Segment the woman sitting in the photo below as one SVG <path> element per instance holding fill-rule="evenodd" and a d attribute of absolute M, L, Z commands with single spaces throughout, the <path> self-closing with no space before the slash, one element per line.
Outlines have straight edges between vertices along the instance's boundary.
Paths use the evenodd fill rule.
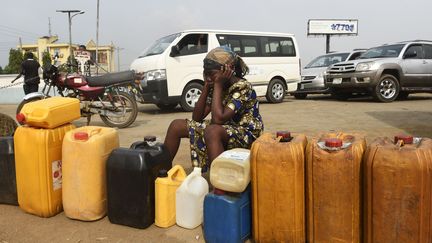
<path fill-rule="evenodd" d="M 250 148 L 252 143 L 256 140 L 263 130 L 263 124 L 261 116 L 259 112 L 259 103 L 257 99 L 256 93 L 249 82 L 243 78 L 248 73 L 249 69 L 241 58 L 227 47 L 219 47 L 210 51 L 204 60 L 204 86 L 201 95 L 196 103 L 192 116 L 192 120 L 186 119 L 177 119 L 171 122 L 164 142 L 170 153 L 173 160 L 178 150 L 181 138 L 189 137 L 190 141 L 192 167 L 201 167 L 203 172 L 207 171 L 212 161 L 226 149 L 241 148 Z M 211 114 L 211 120 L 205 119 L 210 112 Z"/>

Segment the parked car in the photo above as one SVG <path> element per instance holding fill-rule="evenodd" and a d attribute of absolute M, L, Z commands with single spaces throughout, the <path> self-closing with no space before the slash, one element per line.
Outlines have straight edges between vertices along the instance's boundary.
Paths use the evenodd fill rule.
<path fill-rule="evenodd" d="M 413 40 L 384 45 L 372 48 L 368 50 L 357 60 L 343 62 L 331 65 L 327 70 L 325 77 L 326 85 L 334 95 L 341 99 L 348 99 L 352 93 L 366 93 L 373 96 L 376 101 L 385 102 L 393 102 L 396 98 L 401 99 L 407 98 L 410 93 L 421 92 L 432 92 L 432 41 L 424 40 Z"/>
<path fill-rule="evenodd" d="M 358 59 L 360 55 L 366 51 L 366 49 L 355 49 L 350 52 L 341 52 L 331 53 L 319 56 L 314 59 L 302 69 L 301 74 L 301 82 L 298 84 L 297 91 L 289 93 L 298 99 L 302 99 L 306 98 L 308 94 L 321 93 L 327 93 L 329 89 L 325 87 L 324 79 L 323 75 L 329 65 L 340 62 Z"/>

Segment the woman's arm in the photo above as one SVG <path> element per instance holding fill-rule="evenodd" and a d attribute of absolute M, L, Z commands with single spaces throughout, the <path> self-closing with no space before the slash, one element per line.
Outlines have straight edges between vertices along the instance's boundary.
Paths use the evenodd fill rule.
<path fill-rule="evenodd" d="M 235 111 L 229 108 L 223 106 L 222 99 L 223 93 L 223 88 L 225 83 L 230 81 L 231 77 L 232 79 L 233 70 L 225 66 L 225 69 L 216 77 L 214 82 L 213 99 L 211 108 L 212 116 L 212 124 L 223 124 L 230 119 L 235 115 Z"/>
<path fill-rule="evenodd" d="M 205 82 L 202 92 L 198 100 L 195 105 L 192 116 L 192 119 L 196 121 L 200 122 L 210 113 L 211 109 L 210 104 L 209 106 L 206 102 L 209 95 L 209 92 L 212 85 L 207 82 Z"/>

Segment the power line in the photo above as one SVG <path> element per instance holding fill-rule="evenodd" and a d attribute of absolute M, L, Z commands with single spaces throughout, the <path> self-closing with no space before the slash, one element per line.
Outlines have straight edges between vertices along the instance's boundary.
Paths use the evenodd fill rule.
<path fill-rule="evenodd" d="M 10 30 L 19 32 L 24 33 L 30 34 L 35 36 L 39 36 L 39 34 L 27 31 L 21 30 L 17 28 L 14 28 L 9 26 L 1 25 L 0 23 L 0 27 L 7 29 L 11 29 Z"/>

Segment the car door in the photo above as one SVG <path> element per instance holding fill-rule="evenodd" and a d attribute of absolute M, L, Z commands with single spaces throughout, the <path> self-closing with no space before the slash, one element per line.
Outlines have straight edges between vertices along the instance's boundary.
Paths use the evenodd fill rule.
<path fill-rule="evenodd" d="M 424 49 L 424 53 L 425 57 L 424 58 L 424 63 L 426 71 L 426 77 L 427 77 L 426 81 L 423 86 L 424 87 L 431 87 L 432 89 L 432 44 L 425 44 L 423 45 Z"/>
<path fill-rule="evenodd" d="M 426 79 L 425 75 L 427 74 L 426 67 L 424 63 L 423 54 L 423 48 L 421 44 L 413 44 L 408 47 L 403 55 L 403 59 L 401 63 L 401 67 L 405 77 L 401 82 L 402 86 L 407 87 L 420 87 Z"/>

